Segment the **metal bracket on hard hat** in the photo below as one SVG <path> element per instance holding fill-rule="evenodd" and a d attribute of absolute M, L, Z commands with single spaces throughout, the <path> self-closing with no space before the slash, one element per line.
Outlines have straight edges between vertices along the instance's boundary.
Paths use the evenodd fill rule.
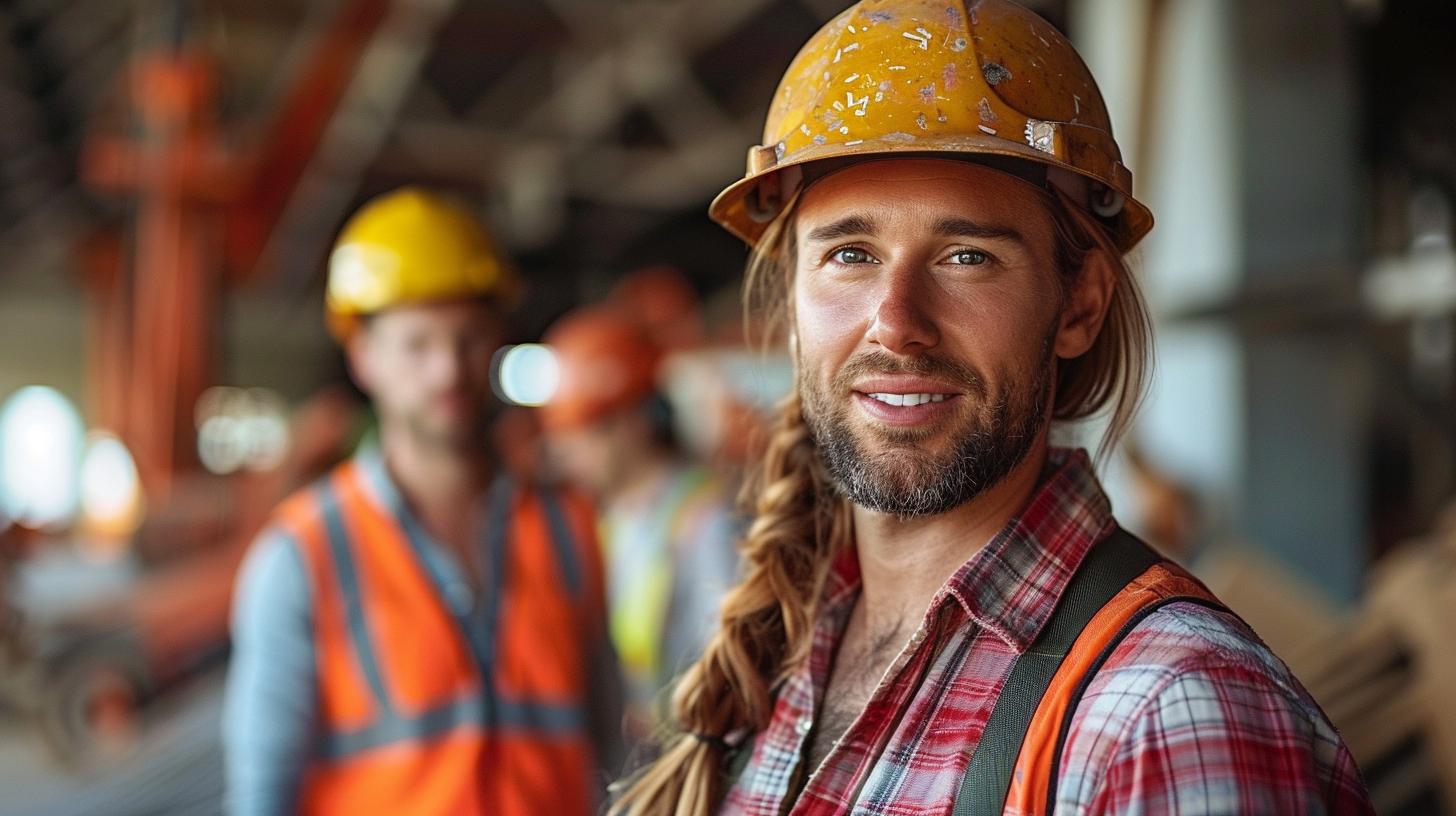
<path fill-rule="evenodd" d="M 1110 187 L 1059 167 L 1052 166 L 1047 169 L 1047 181 L 1100 217 L 1111 218 L 1122 212 L 1126 202 L 1125 196 Z"/>
<path fill-rule="evenodd" d="M 1112 218 L 1121 213 L 1124 208 L 1126 201 L 1125 195 L 1104 185 L 1094 185 L 1095 191 L 1091 198 L 1090 205 L 1093 212 L 1102 218 Z"/>
<path fill-rule="evenodd" d="M 778 216 L 802 183 L 804 176 L 802 166 L 791 166 L 767 177 L 754 186 L 747 194 L 744 203 L 747 214 L 755 223 L 768 223 Z"/>

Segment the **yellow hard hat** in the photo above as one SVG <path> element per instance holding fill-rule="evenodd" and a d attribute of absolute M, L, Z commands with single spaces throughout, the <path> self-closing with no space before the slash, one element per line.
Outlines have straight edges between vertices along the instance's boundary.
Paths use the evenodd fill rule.
<path fill-rule="evenodd" d="M 1132 197 L 1132 178 L 1114 138 L 1109 115 L 1094 79 L 1069 42 L 1049 22 L 1009 0 L 862 0 L 825 25 L 799 52 L 784 76 L 770 104 L 761 145 L 750 149 L 746 176 L 722 192 L 710 206 L 710 217 L 752 245 L 806 180 L 853 161 L 907 154 L 959 154 L 1061 189 L 1099 216 L 1120 249 L 1129 250 L 1153 227 L 1151 211 Z"/>
<path fill-rule="evenodd" d="M 331 332 L 342 341 L 354 330 L 359 317 L 401 304 L 483 297 L 509 302 L 515 294 L 516 280 L 504 257 L 480 222 L 461 204 L 445 196 L 415 187 L 407 187 L 379 196 L 362 207 L 346 223 L 330 255 L 326 299 L 326 315 Z"/>

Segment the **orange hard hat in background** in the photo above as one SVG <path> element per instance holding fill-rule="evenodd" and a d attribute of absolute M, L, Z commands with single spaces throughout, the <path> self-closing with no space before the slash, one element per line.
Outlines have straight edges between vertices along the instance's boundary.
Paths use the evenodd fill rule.
<path fill-rule="evenodd" d="M 1057 29 L 1032 12 L 1008 0 L 862 0 L 824 26 L 795 57 L 772 98 L 761 145 L 750 149 L 746 176 L 723 191 L 710 206 L 710 216 L 734 234 L 753 245 L 807 181 L 856 161 L 913 154 L 971 159 L 1061 190 L 1099 216 L 1120 250 L 1129 251 L 1152 227 L 1151 211 L 1133 198 L 1132 176 L 1123 161 L 1101 93 L 1082 59 Z"/>
<path fill-rule="evenodd" d="M 680 270 L 670 265 L 659 265 L 639 269 L 629 274 L 614 286 L 608 299 L 615 306 L 635 316 L 664 351 L 675 351 L 699 346 L 707 340 L 701 301 L 691 284 Z"/>
<path fill-rule="evenodd" d="M 555 356 L 559 379 L 554 392 L 541 407 L 543 423 L 548 430 L 561 430 L 583 426 L 643 401 L 656 390 L 658 368 L 662 352 L 641 323 L 622 310 L 611 305 L 594 305 L 578 309 L 563 316 L 545 333 L 544 342 Z"/>

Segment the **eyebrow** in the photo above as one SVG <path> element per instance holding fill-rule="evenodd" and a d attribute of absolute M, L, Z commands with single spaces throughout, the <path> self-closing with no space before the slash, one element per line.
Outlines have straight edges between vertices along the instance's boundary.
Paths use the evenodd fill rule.
<path fill-rule="evenodd" d="M 1025 240 L 1020 232 L 1008 226 L 989 225 L 958 217 L 947 217 L 937 221 L 933 231 L 937 236 L 985 239 L 998 239 L 1015 241 L 1024 244 Z M 877 225 L 871 218 L 861 215 L 852 215 L 810 231 L 806 238 L 807 242 L 819 242 L 830 241 L 854 235 L 874 235 L 877 231 Z"/>
<path fill-rule="evenodd" d="M 873 220 L 865 216 L 853 215 L 811 230 L 805 239 L 810 242 L 829 241 L 853 235 L 874 235 L 878 230 Z"/>
<path fill-rule="evenodd" d="M 1024 244 L 1026 243 L 1020 232 L 1008 226 L 988 225 L 963 218 L 951 217 L 938 220 L 933 231 L 941 237 L 961 237 L 983 239 L 998 239 L 1009 240 Z"/>

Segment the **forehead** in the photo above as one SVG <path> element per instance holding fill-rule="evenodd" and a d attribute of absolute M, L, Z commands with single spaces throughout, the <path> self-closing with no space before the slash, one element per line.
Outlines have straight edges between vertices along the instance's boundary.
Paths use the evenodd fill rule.
<path fill-rule="evenodd" d="M 909 228 L 917 221 L 929 222 L 946 217 L 966 218 L 989 225 L 1014 227 L 1028 237 L 1050 235 L 1050 219 L 1037 188 L 1024 180 L 984 166 L 962 161 L 931 158 L 895 158 L 858 163 L 834 172 L 812 184 L 803 192 L 798 211 L 798 231 L 801 239 L 812 227 L 850 215 L 863 215 L 897 229 Z"/>
<path fill-rule="evenodd" d="M 455 331 L 466 329 L 489 333 L 500 330 L 500 319 L 493 308 L 482 299 L 469 299 L 397 305 L 377 313 L 370 320 L 371 328 L 384 332 L 411 332 L 425 330 L 446 330 Z"/>

